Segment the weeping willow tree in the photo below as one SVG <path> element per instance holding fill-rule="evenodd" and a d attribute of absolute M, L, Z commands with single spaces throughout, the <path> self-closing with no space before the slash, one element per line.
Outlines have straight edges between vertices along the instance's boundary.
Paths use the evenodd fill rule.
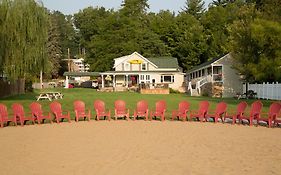
<path fill-rule="evenodd" d="M 0 37 L 1 41 L 0 52 L 0 69 L 8 78 L 13 79 L 24 78 L 29 75 L 38 75 L 41 70 L 45 70 L 47 66 L 48 62 L 46 56 L 46 44 L 48 36 L 48 16 L 43 6 L 37 2 L 33 0 L 0 0 Z"/>

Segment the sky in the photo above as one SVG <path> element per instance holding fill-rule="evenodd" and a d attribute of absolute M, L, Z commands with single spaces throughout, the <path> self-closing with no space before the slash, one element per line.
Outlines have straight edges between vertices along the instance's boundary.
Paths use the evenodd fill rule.
<path fill-rule="evenodd" d="M 120 9 L 121 4 L 123 0 L 39 0 L 42 1 L 45 7 L 51 10 L 57 10 L 67 15 L 76 13 L 85 8 L 90 6 L 97 7 L 104 7 L 108 9 L 114 8 L 116 10 Z M 156 12 L 156 14 L 160 10 L 168 10 L 176 12 L 176 13 L 182 9 L 185 5 L 185 1 L 187 0 L 148 0 L 150 7 L 149 11 Z M 205 1 L 205 5 L 210 3 L 213 0 L 203 0 Z"/>

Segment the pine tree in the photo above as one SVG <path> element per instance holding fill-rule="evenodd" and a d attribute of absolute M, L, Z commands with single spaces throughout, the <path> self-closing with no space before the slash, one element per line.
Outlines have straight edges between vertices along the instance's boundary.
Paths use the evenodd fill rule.
<path fill-rule="evenodd" d="M 62 52 L 60 40 L 59 26 L 58 26 L 59 24 L 57 20 L 53 14 L 50 14 L 49 19 L 50 17 L 49 23 L 48 36 L 47 49 L 50 66 L 50 71 L 52 76 L 56 77 L 58 76 L 58 72 L 61 66 L 60 63 L 62 56 Z"/>
<path fill-rule="evenodd" d="M 203 0 L 186 0 L 186 6 L 184 8 L 184 12 L 185 12 L 193 16 L 198 19 L 202 16 L 202 12 L 203 14 L 205 10 L 204 7 L 205 4 Z"/>

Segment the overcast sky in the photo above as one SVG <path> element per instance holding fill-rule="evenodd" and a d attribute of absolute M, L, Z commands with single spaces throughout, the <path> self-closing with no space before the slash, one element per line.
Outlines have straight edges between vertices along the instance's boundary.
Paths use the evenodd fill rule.
<path fill-rule="evenodd" d="M 51 10 L 56 10 L 60 11 L 65 14 L 73 14 L 77 12 L 81 9 L 83 9 L 90 6 L 97 7 L 95 6 L 104 7 L 108 9 L 109 9 L 113 8 L 117 10 L 119 9 L 121 4 L 123 0 L 41 0 L 46 8 L 47 8 Z M 183 8 L 186 0 L 148 0 L 149 6 L 150 4 L 150 9 L 149 11 L 155 12 L 159 12 L 160 8 L 164 10 L 169 9 L 170 11 L 174 11 L 176 12 L 181 11 L 181 8 Z M 205 4 L 209 4 L 212 0 L 205 0 Z"/>

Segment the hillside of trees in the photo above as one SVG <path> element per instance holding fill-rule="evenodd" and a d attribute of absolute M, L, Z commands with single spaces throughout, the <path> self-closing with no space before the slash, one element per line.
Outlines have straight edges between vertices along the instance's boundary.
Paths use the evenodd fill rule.
<path fill-rule="evenodd" d="M 267 81 L 272 82 L 281 80 L 281 0 L 214 0 L 206 10 L 203 0 L 187 0 L 185 5 L 179 13 L 163 10 L 158 13 L 148 12 L 149 5 L 147 0 L 123 0 L 120 10 L 106 9 L 102 7 L 88 7 L 73 15 L 65 15 L 57 11 L 50 11 L 41 4 L 32 0 L 0 0 L 0 37 L 1 41 L 0 52 L 0 70 L 10 77 L 37 76 L 39 71 L 43 69 L 46 76 L 59 78 L 66 69 L 64 60 L 68 56 L 67 49 L 70 48 L 71 57 L 84 57 L 91 67 L 91 71 L 107 71 L 112 69 L 113 59 L 136 51 L 146 57 L 172 56 L 177 58 L 181 67 L 186 71 L 199 64 L 231 52 L 236 60 L 235 68 L 250 82 L 260 82 Z M 81 55 L 84 48 L 87 55 Z"/>

